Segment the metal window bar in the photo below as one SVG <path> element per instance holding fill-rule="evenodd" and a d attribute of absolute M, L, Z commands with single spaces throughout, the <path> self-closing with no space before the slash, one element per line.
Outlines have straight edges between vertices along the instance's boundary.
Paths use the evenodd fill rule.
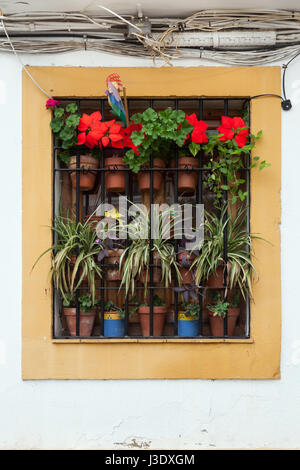
<path fill-rule="evenodd" d="M 198 294 L 198 300 L 200 308 L 199 317 L 199 336 L 202 337 L 203 335 L 203 290 L 202 285 L 199 289 Z M 202 182 L 203 175 L 202 171 L 198 171 L 198 175 L 197 198 L 197 204 L 202 204 L 203 202 L 203 180 Z M 203 101 L 201 98 L 199 101 L 199 120 L 203 120 Z M 201 150 L 199 158 L 199 164 L 200 168 L 202 167 L 203 163 L 203 151 Z"/>
<path fill-rule="evenodd" d="M 56 154 L 60 147 L 56 145 L 55 139 L 53 137 L 53 167 L 52 176 L 53 180 L 52 184 L 53 190 L 53 207 L 52 211 L 53 223 L 55 219 L 55 198 L 56 172 L 76 172 L 76 223 L 80 222 L 80 172 L 85 170 L 80 169 L 80 150 L 76 148 L 76 169 L 63 168 L 57 167 L 57 161 Z M 149 292 L 150 316 L 149 320 L 150 324 L 150 337 L 152 337 L 154 328 L 153 307 L 154 289 L 173 289 L 173 287 L 167 288 L 160 285 L 158 287 L 153 284 L 153 242 L 150 236 L 149 245 L 150 249 L 149 278 L 148 288 Z M 98 287 L 96 287 L 96 291 L 100 293 L 100 338 L 104 337 L 104 309 L 105 291 L 114 290 L 119 290 L 120 286 L 106 286 L 103 276 Z M 196 193 L 196 203 L 203 203 L 203 174 L 208 171 L 203 165 L 203 155 L 201 152 L 197 170 L 191 170 L 198 172 L 198 183 Z M 248 191 L 247 206 L 247 230 L 250 231 L 250 168 L 251 158 L 249 157 L 246 162 L 246 166 L 244 170 L 246 181 L 246 190 Z M 110 170 L 104 168 L 105 158 L 104 152 L 101 153 L 101 168 L 92 170 L 100 173 L 101 195 L 101 202 L 106 202 L 105 176 L 105 172 Z M 211 336 L 203 335 L 203 297 L 204 287 L 200 286 L 198 290 L 198 296 L 200 308 L 199 323 L 199 336 L 205 338 L 210 338 Z M 178 172 L 183 170 L 178 168 L 178 153 L 176 149 L 175 156 L 175 163 L 172 172 L 174 172 L 174 204 L 178 203 Z M 150 196 L 149 201 L 151 207 L 154 201 L 153 180 L 153 172 L 158 170 L 153 167 L 153 156 L 151 156 L 149 167 L 140 170 L 150 172 Z M 176 338 L 178 334 L 178 293 L 174 291 L 174 336 L 167 336 L 163 338 Z M 245 335 L 233 337 L 237 339 L 244 338 L 249 338 L 250 332 L 250 304 L 249 299 L 247 296 L 246 307 L 246 318 Z M 54 300 L 57 293 L 53 288 L 53 311 L 52 330 L 53 338 L 58 339 L 67 339 L 72 337 L 65 335 L 56 335 L 55 318 L 55 304 Z M 80 287 L 76 293 L 76 337 L 81 339 L 80 332 L 80 311 L 78 299 L 78 292 L 86 287 Z M 124 337 L 128 337 L 129 315 L 129 306 L 128 295 L 125 298 L 125 332 Z M 125 194 L 128 198 L 132 197 L 132 185 L 129 184 L 129 176 L 130 170 L 127 168 L 117 170 L 126 172 L 126 187 Z M 204 103 L 214 99 L 212 98 L 198 98 L 198 118 L 203 120 L 203 109 Z M 84 215 L 88 215 L 89 203 L 89 193 L 84 193 L 85 198 Z M 227 260 L 227 230 L 225 230 L 224 237 L 224 260 Z M 91 98 L 75 99 L 80 112 L 80 107 L 81 101 L 99 101 Z M 223 111 L 224 115 L 228 115 L 228 107 L 229 99 L 223 99 L 224 107 Z M 101 113 L 104 120 L 104 109 L 105 99 L 100 99 L 100 107 Z M 224 319 L 224 337 L 226 337 L 228 328 L 227 315 Z M 227 274 L 227 270 L 225 267 L 224 278 L 224 286 L 220 289 L 225 289 Z M 178 109 L 179 98 L 174 100 L 174 109 Z M 178 251 L 178 240 L 175 238 L 174 243 L 176 254 Z M 102 259 L 101 264 L 103 274 L 107 265 Z M 158 171 L 169 172 L 170 168 L 162 168 Z M 153 99 L 149 99 L 149 106 L 153 108 Z M 250 103 L 248 104 L 249 118 L 249 127 L 250 125 Z M 224 190 L 224 202 L 227 202 L 227 194 Z M 128 99 L 128 105 L 132 101 L 140 101 L 136 98 L 133 100 Z M 230 101 L 241 100 L 241 98 L 230 98 Z M 137 291 L 145 288 L 141 286 L 136 286 Z M 136 336 L 130 335 L 130 338 L 140 338 L 140 336 Z M 150 214 L 150 235 L 151 233 L 151 212 Z M 90 338 L 97 338 L 97 336 L 93 336 Z M 155 99 L 156 103 L 160 99 Z M 189 99 L 181 98 L 187 101 Z M 124 286 L 121 290 L 125 290 Z"/>
<path fill-rule="evenodd" d="M 246 159 L 245 165 L 246 169 L 244 170 L 246 182 L 247 200 L 247 225 L 246 229 L 249 234 L 251 233 L 250 218 L 251 196 L 251 174 L 250 170 L 251 160 L 251 154 Z M 246 313 L 245 336 L 246 338 L 250 338 L 250 300 L 248 294 L 246 300 Z M 249 99 L 248 102 L 247 107 L 249 123 L 249 129 L 251 133 L 251 114 L 250 112 L 251 102 Z M 248 253 L 249 251 L 249 247 L 247 247 Z"/>
<path fill-rule="evenodd" d="M 152 227 L 152 211 L 154 199 L 153 188 L 153 171 L 150 171 L 150 202 L 149 200 L 150 208 L 150 245 L 149 247 L 150 251 L 150 255 L 149 259 L 150 263 L 150 286 L 153 286 L 153 250 Z M 153 304 L 153 289 L 150 289 L 149 295 L 150 307 L 150 337 L 154 336 L 153 335 L 154 327 Z M 153 155 L 151 152 L 150 161 L 150 167 L 153 168 Z M 150 108 L 153 108 L 153 99 L 150 99 L 149 104 Z"/>
<path fill-rule="evenodd" d="M 80 172 L 76 171 L 76 225 L 79 223 L 80 219 Z M 80 336 L 80 308 L 78 291 L 76 291 L 76 336 Z M 78 147 L 76 150 L 76 170 L 80 169 L 80 152 Z M 80 115 L 80 100 L 77 100 L 76 103 L 78 107 L 78 111 Z M 75 282 L 77 283 L 80 275 L 78 270 L 76 276 L 76 280 Z M 80 247 L 76 246 L 76 256 L 80 255 L 79 254 L 79 248 Z"/>
<path fill-rule="evenodd" d="M 223 248 L 224 250 L 224 261 L 225 265 L 224 274 L 224 285 L 225 289 L 224 300 L 225 302 L 227 299 L 227 291 L 226 287 L 227 283 L 227 246 L 228 236 L 227 223 L 224 230 Z M 228 333 L 228 308 L 225 316 L 224 319 L 224 337 L 226 337 Z M 224 99 L 224 116 L 228 116 L 228 99 Z M 224 201 L 224 205 L 227 205 L 228 201 L 228 196 L 227 191 L 224 191 L 223 197 Z M 225 176 L 224 179 L 224 185 L 227 185 L 227 176 Z M 225 222 L 227 214 L 227 210 L 224 217 L 224 222 Z"/>
<path fill-rule="evenodd" d="M 174 291 L 174 336 L 176 337 L 178 334 L 178 295 L 177 291 Z M 174 202 L 177 208 L 178 206 L 178 171 L 175 171 L 174 184 Z M 176 146 L 175 153 L 175 159 L 174 166 L 177 170 L 178 166 L 178 150 Z M 175 238 L 174 243 L 175 252 L 178 253 L 178 242 L 177 238 Z M 178 284 L 176 275 L 174 275 L 174 284 L 176 288 Z M 178 110 L 178 100 L 175 100 L 175 109 Z M 174 229 L 174 233 L 176 233 L 175 228 Z M 177 223 L 176 219 L 174 222 Z"/>

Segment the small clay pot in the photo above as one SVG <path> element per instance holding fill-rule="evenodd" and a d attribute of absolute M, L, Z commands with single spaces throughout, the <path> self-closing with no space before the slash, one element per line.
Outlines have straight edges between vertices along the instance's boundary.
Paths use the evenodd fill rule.
<path fill-rule="evenodd" d="M 153 306 L 153 336 L 162 336 L 163 329 L 165 321 L 165 318 L 167 310 L 167 306 Z M 150 306 L 140 306 L 138 311 L 139 313 L 139 318 L 143 336 L 150 336 Z"/>
<path fill-rule="evenodd" d="M 138 174 L 138 182 L 140 190 L 141 191 L 142 191 L 150 190 L 150 172 L 144 171 L 140 171 Z M 162 181 L 162 173 L 158 171 L 154 171 L 153 174 L 153 190 L 157 192 L 160 188 Z M 154 157 L 153 162 L 153 168 L 165 168 L 165 162 L 162 160 Z M 144 169 L 150 166 L 150 162 L 143 164 Z"/>
<path fill-rule="evenodd" d="M 198 172 L 192 169 L 199 167 L 198 160 L 193 157 L 178 157 L 178 169 L 185 169 L 188 171 L 181 171 L 183 170 L 178 171 L 178 190 L 180 194 L 183 193 L 192 194 L 195 190 L 197 185 L 198 179 Z M 172 164 L 173 168 L 175 166 L 175 162 L 173 159 Z"/>
<path fill-rule="evenodd" d="M 88 313 L 80 312 L 80 321 L 79 325 L 80 329 L 80 336 L 91 336 L 92 331 L 96 315 L 96 310 L 92 310 Z M 69 330 L 70 336 L 76 336 L 76 308 L 64 308 L 63 310 L 67 321 L 67 325 Z"/>
<path fill-rule="evenodd" d="M 80 166 L 81 170 L 79 173 L 79 181 L 80 191 L 90 191 L 94 188 L 96 177 L 97 172 L 91 170 L 99 168 L 99 160 L 95 158 L 90 155 L 80 155 Z M 76 189 L 76 171 L 70 172 L 70 176 L 73 188 Z M 69 163 L 68 167 L 71 169 L 76 169 L 76 156 L 72 156 Z"/>
<path fill-rule="evenodd" d="M 212 336 L 217 337 L 224 337 L 224 319 L 216 315 L 214 317 L 214 312 L 208 311 L 210 325 Z M 231 308 L 229 307 L 227 315 L 227 336 L 233 336 L 236 323 L 238 318 L 240 314 L 240 308 Z"/>
<path fill-rule="evenodd" d="M 181 279 L 182 284 L 191 284 L 194 280 L 192 272 L 188 267 L 179 266 L 179 270 L 181 277 L 182 281 Z M 192 260 L 194 259 L 194 255 L 187 251 L 183 251 L 183 252 L 178 253 L 177 257 L 179 264 L 186 264 L 190 265 Z"/>
<path fill-rule="evenodd" d="M 221 266 L 219 266 L 216 271 L 216 275 L 210 275 L 208 279 L 207 278 L 206 286 L 212 288 L 223 287 L 224 283 L 224 268 Z"/>
<path fill-rule="evenodd" d="M 106 190 L 115 193 L 123 193 L 125 190 L 126 180 L 125 175 L 125 171 L 117 171 L 117 169 L 124 169 L 125 165 L 123 160 L 124 159 L 118 156 L 112 156 L 114 157 L 109 157 L 105 159 L 105 169 L 111 169 L 111 171 L 105 171 L 105 184 Z"/>
<path fill-rule="evenodd" d="M 109 264 L 116 265 L 116 267 L 114 268 L 107 268 L 106 273 L 106 280 L 109 281 L 118 281 L 122 280 L 122 274 L 119 270 L 120 258 L 124 250 L 123 249 L 120 249 L 116 250 L 108 250 L 108 255 L 105 259 L 105 264 Z"/>

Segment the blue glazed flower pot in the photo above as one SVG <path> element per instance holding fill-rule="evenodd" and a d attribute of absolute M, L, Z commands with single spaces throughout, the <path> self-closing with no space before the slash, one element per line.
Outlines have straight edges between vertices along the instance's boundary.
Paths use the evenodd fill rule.
<path fill-rule="evenodd" d="M 190 316 L 186 316 L 184 312 L 179 312 L 178 315 L 178 336 L 189 337 L 191 337 L 198 336 L 199 332 L 199 320 L 195 320 L 194 318 Z"/>
<path fill-rule="evenodd" d="M 113 312 L 105 312 L 104 315 L 104 336 L 107 337 L 123 337 L 125 332 L 125 328 L 124 321 L 118 313 L 111 311 Z"/>

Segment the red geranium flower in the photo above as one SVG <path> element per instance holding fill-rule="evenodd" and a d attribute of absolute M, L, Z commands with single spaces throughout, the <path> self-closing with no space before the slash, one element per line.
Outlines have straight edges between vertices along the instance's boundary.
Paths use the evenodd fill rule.
<path fill-rule="evenodd" d="M 207 130 L 208 126 L 205 122 L 201 120 L 199 122 L 198 120 L 195 113 L 191 114 L 186 116 L 186 120 L 192 125 L 194 126 L 194 129 L 191 134 L 191 138 L 192 142 L 197 143 L 205 143 L 209 141 L 205 132 Z"/>
<path fill-rule="evenodd" d="M 99 145 L 99 141 L 103 134 L 103 124 L 101 122 L 102 115 L 98 110 L 90 115 L 84 113 L 80 119 L 78 129 L 80 132 L 78 135 L 78 145 L 85 145 L 89 148 L 93 148 Z"/>
<path fill-rule="evenodd" d="M 140 123 L 136 124 L 134 123 L 132 124 L 126 128 L 122 129 L 123 136 L 124 140 L 124 147 L 127 147 L 133 149 L 134 153 L 137 155 L 139 155 L 138 148 L 133 143 L 131 139 L 131 136 L 132 132 L 136 131 L 140 131 L 142 129 L 142 125 Z"/>
<path fill-rule="evenodd" d="M 116 148 L 124 148 L 122 129 L 121 125 L 115 123 L 115 119 L 114 120 L 103 123 L 102 129 L 101 129 L 103 133 L 99 140 L 99 145 L 105 147 L 110 146 Z"/>
<path fill-rule="evenodd" d="M 239 147 L 241 148 L 245 146 L 249 133 L 249 128 L 243 129 L 238 131 L 239 128 L 243 128 L 247 127 L 243 119 L 239 117 L 235 117 L 231 118 L 227 116 L 221 116 L 221 125 L 217 129 L 221 135 L 218 136 L 221 142 L 234 139 Z"/>
<path fill-rule="evenodd" d="M 78 127 L 78 130 L 81 131 L 78 135 L 78 145 L 85 145 L 90 148 L 97 146 L 102 147 L 106 147 L 110 145 L 116 148 L 123 148 L 123 136 L 121 132 L 121 125 L 115 123 L 115 120 L 104 122 L 101 121 L 101 114 L 98 110 L 90 115 L 84 114 L 80 119 Z"/>

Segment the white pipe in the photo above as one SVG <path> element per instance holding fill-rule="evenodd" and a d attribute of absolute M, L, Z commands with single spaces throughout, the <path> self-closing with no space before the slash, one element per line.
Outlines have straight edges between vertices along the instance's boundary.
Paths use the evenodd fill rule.
<path fill-rule="evenodd" d="M 235 49 L 243 48 L 271 46 L 276 44 L 276 31 L 246 31 L 230 31 L 208 32 L 201 32 L 197 31 L 189 32 L 183 32 L 179 33 L 175 32 L 168 36 L 164 44 L 169 47 L 203 47 L 226 48 L 237 48 Z M 157 40 L 161 36 L 158 34 L 153 34 L 153 39 Z"/>

